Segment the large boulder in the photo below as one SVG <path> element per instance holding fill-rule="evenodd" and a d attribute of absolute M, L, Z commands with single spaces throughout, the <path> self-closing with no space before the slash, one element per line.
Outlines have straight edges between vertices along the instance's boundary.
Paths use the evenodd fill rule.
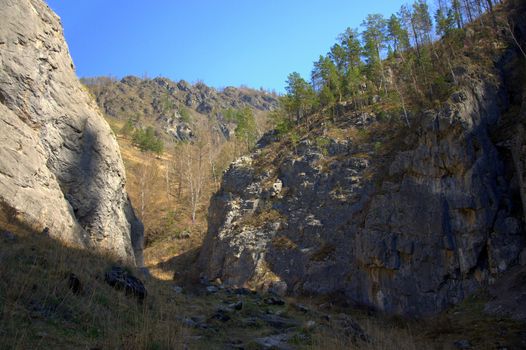
<path fill-rule="evenodd" d="M 51 236 L 77 246 L 98 248 L 110 251 L 125 260 L 142 265 L 143 226 L 135 215 L 125 190 L 125 173 L 117 142 L 113 133 L 87 91 L 79 83 L 64 39 L 60 20 L 42 0 L 0 0 L 0 106 L 0 203 L 6 216 L 38 232 L 45 230 Z"/>

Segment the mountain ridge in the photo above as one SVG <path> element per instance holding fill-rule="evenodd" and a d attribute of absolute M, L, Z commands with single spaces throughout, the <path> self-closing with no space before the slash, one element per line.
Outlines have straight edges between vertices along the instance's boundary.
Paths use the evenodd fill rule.
<path fill-rule="evenodd" d="M 243 87 L 226 87 L 220 90 L 209 87 L 203 83 L 199 82 L 191 84 L 183 80 L 175 82 L 163 77 L 159 77 L 151 79 L 128 76 L 119 80 L 103 77 L 81 79 L 90 90 L 101 109 L 107 116 L 123 120 L 130 120 L 137 125 L 146 124 L 153 125 L 159 133 L 164 135 L 164 139 L 174 142 L 196 140 L 196 123 L 208 122 L 217 134 L 228 140 L 233 136 L 236 125 L 225 119 L 225 111 L 229 109 L 238 110 L 247 107 L 253 110 L 257 116 L 262 112 L 270 112 L 278 107 L 278 96 L 274 93 Z"/>

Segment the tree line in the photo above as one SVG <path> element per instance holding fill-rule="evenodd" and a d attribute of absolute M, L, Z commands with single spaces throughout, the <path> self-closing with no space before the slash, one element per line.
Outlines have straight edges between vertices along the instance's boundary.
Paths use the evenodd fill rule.
<path fill-rule="evenodd" d="M 398 12 L 387 18 L 380 14 L 369 14 L 358 29 L 348 28 L 337 37 L 337 41 L 325 55 L 321 55 L 314 63 L 309 82 L 296 72 L 289 74 L 286 83 L 286 93 L 281 99 L 281 109 L 274 118 L 278 121 L 278 128 L 286 129 L 319 110 L 334 111 L 335 105 L 350 104 L 355 108 L 360 108 L 382 100 L 389 101 L 397 107 L 409 125 L 408 105 L 432 105 L 450 93 L 452 87 L 458 83 L 454 67 L 457 57 L 456 52 L 461 51 L 466 35 L 466 26 L 473 23 L 489 31 L 496 31 L 495 8 L 500 2 L 496 0 L 437 0 L 433 12 L 426 0 L 417 0 L 410 5 L 403 5 Z"/>

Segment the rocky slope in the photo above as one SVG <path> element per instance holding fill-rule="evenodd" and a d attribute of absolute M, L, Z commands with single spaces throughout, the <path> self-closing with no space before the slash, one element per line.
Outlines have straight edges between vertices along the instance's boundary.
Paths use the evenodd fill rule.
<path fill-rule="evenodd" d="M 209 213 L 209 231 L 198 263 L 207 279 L 219 278 L 226 284 L 271 288 L 297 294 L 342 294 L 350 301 L 392 313 L 411 315 L 433 314 L 461 301 L 480 287 L 490 284 L 503 272 L 526 258 L 523 209 L 524 197 L 524 149 L 523 126 L 526 115 L 526 105 L 523 99 L 523 59 L 518 49 L 511 47 L 495 59 L 495 68 L 490 72 L 458 69 L 461 85 L 440 110 L 431 110 L 413 118 L 411 128 L 397 127 L 377 121 L 374 114 L 354 113 L 335 120 L 321 119 L 314 123 L 297 144 L 278 140 L 271 133 L 263 138 L 254 154 L 237 160 L 225 174 L 220 191 L 213 197 Z M 524 27 L 517 26 L 517 37 L 525 37 Z"/>
<path fill-rule="evenodd" d="M 0 27 L 0 144 L 0 201 L 4 219 L 18 222 L 36 231 L 43 231 L 51 236 L 78 246 L 99 248 L 111 251 L 125 260 L 135 260 L 142 265 L 142 225 L 135 216 L 125 190 L 125 174 L 117 143 L 111 130 L 94 103 L 77 79 L 63 34 L 60 20 L 42 0 L 0 0 Z"/>
<path fill-rule="evenodd" d="M 82 79 L 83 83 L 90 89 L 102 111 L 108 116 L 125 120 L 130 119 L 139 124 L 154 124 L 158 129 L 177 141 L 194 139 L 196 132 L 196 122 L 200 119 L 208 120 L 210 126 L 216 129 L 217 133 L 228 139 L 232 134 L 235 128 L 234 124 L 224 118 L 223 111 L 229 108 L 238 109 L 245 107 L 261 112 L 269 111 L 276 108 L 278 104 L 277 96 L 271 93 L 247 88 L 226 87 L 220 91 L 209 87 L 202 83 L 191 84 L 183 80 L 176 82 L 160 77 L 152 79 L 142 79 L 131 75 L 120 80 L 102 77 L 96 78 Z"/>

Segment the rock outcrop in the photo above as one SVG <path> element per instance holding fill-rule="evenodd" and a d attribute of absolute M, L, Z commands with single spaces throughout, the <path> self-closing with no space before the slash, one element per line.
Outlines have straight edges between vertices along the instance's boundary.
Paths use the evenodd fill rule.
<path fill-rule="evenodd" d="M 0 0 L 0 106 L 0 203 L 5 216 L 39 232 L 45 230 L 51 236 L 81 247 L 93 247 L 111 251 L 122 258 L 142 265 L 142 250 L 143 230 L 142 225 L 135 215 L 125 190 L 125 172 L 115 137 L 93 101 L 77 79 L 67 46 L 64 39 L 60 20 L 42 0 Z"/>
<path fill-rule="evenodd" d="M 196 138 L 197 124 L 205 124 L 225 139 L 229 139 L 236 126 L 232 121 L 226 121 L 221 111 L 231 108 L 236 109 L 247 107 L 255 111 L 256 116 L 277 108 L 278 104 L 277 95 L 263 91 L 242 87 L 238 88 L 228 87 L 221 90 L 217 90 L 202 83 L 191 84 L 183 80 L 176 82 L 166 78 L 143 79 L 132 76 L 128 76 L 118 80 L 104 77 L 84 79 L 83 83 L 90 89 L 102 111 L 108 116 L 123 120 L 132 120 L 138 124 L 147 120 L 154 125 L 161 135 L 165 134 L 176 141 L 190 141 Z"/>
<path fill-rule="evenodd" d="M 502 80 L 506 73 L 504 68 L 496 74 L 467 73 L 460 77 L 462 86 L 440 110 L 426 112 L 412 120 L 413 126 L 397 133 L 375 121 L 374 116 L 354 115 L 344 121 L 332 120 L 333 124 L 347 123 L 348 138 L 333 136 L 347 132 L 340 129 L 332 132 L 324 122 L 311 126 L 311 136 L 307 135 L 288 152 L 282 150 L 291 146 L 277 143 L 271 133 L 259 141 L 262 146 L 252 156 L 239 159 L 226 171 L 221 188 L 213 198 L 209 212 L 209 230 L 199 261 L 204 276 L 209 279 L 220 278 L 225 284 L 268 288 L 277 283 L 286 283 L 288 293 L 315 294 L 342 294 L 352 301 L 391 313 L 414 315 L 433 314 L 459 302 L 482 286 L 490 284 L 503 272 L 518 263 L 525 243 L 523 208 L 520 193 L 524 193 L 523 174 L 524 149 L 517 150 L 519 141 L 505 143 L 496 136 L 502 128 L 503 114 L 512 111 L 506 82 Z M 521 119 L 516 114 L 510 117 L 516 128 Z"/>

